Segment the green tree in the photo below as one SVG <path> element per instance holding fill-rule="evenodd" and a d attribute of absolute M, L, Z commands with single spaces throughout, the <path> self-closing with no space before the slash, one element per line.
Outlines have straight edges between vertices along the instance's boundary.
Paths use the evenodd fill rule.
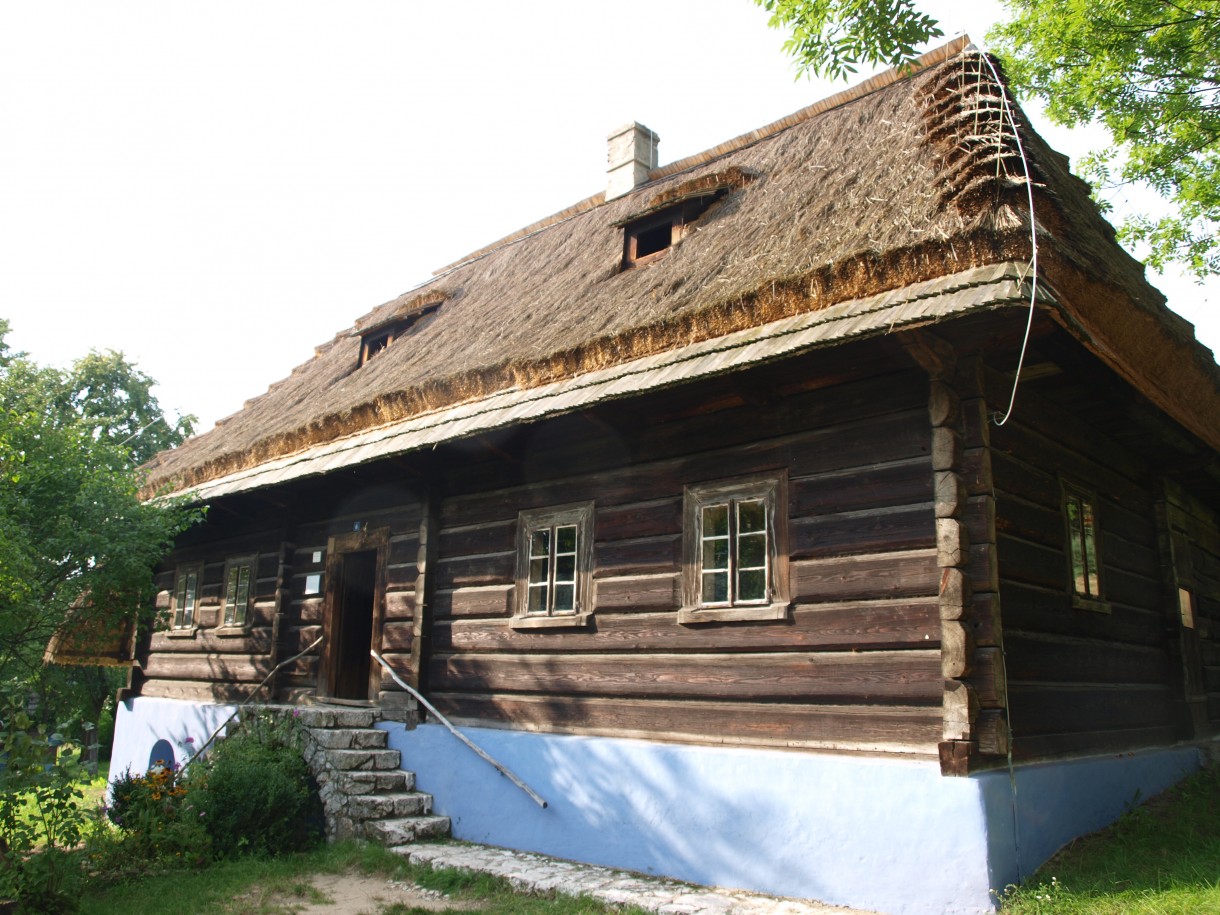
<path fill-rule="evenodd" d="M 142 445 L 114 441 L 129 428 L 137 428 L 160 409 L 147 390 L 152 383 L 117 354 L 81 360 L 87 371 L 80 374 L 41 367 L 4 344 L 8 323 L 0 318 L 0 681 L 16 680 L 34 687 L 43 680 L 42 656 L 51 636 L 68 626 L 79 636 L 87 619 L 89 632 L 104 633 L 151 604 L 152 570 L 178 534 L 196 514 L 173 502 L 142 502 L 137 495 L 140 479 L 132 464 Z M 86 391 L 106 392 L 112 403 L 99 405 Z M 110 410 L 116 402 L 129 405 L 127 416 Z M 108 363 L 111 373 L 100 372 L 98 360 Z"/>
<path fill-rule="evenodd" d="M 1085 158 L 1081 172 L 1104 190 L 1118 183 L 1152 187 L 1168 204 L 1168 215 L 1132 217 L 1119 229 L 1123 240 L 1143 251 L 1154 268 L 1179 263 L 1200 278 L 1220 272 L 1220 20 L 1220 3 L 1210 0 L 1004 0 L 1011 16 L 990 33 L 1016 92 L 1044 100 L 1051 120 L 1070 126 L 1098 122 L 1110 132 L 1112 145 Z M 771 24 L 792 33 L 784 48 L 795 58 L 799 71 L 839 77 L 851 71 L 855 62 L 902 64 L 913 58 L 916 46 L 942 34 L 935 21 L 918 13 L 909 3 L 887 0 L 872 11 L 867 0 L 754 0 L 772 13 Z"/>
<path fill-rule="evenodd" d="M 856 72 L 857 64 L 899 66 L 910 62 L 916 55 L 916 47 L 944 35 L 935 20 L 917 10 L 912 0 L 754 0 L 771 14 L 769 26 L 789 32 L 791 36 L 784 44 L 784 51 L 796 59 L 799 71 L 835 79 L 845 78 Z"/>
<path fill-rule="evenodd" d="M 152 393 L 155 381 L 131 364 L 121 352 L 109 350 L 104 352 L 93 351 L 75 362 L 67 376 L 63 394 L 65 408 L 90 426 L 95 439 L 127 447 L 134 465 L 143 464 L 157 453 L 175 446 L 194 433 L 195 417 L 188 415 L 171 422 Z"/>

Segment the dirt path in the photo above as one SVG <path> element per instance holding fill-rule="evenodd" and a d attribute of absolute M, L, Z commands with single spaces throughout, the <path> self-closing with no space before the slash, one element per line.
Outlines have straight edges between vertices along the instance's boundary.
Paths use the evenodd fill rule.
<path fill-rule="evenodd" d="M 384 877 L 348 873 L 315 875 L 310 882 L 313 888 L 331 901 L 327 902 L 284 901 L 285 910 L 300 915 L 377 915 L 385 908 L 396 903 L 429 911 L 463 911 L 472 908 L 471 904 L 450 899 L 439 892 L 427 890 L 410 883 L 389 880 Z"/>

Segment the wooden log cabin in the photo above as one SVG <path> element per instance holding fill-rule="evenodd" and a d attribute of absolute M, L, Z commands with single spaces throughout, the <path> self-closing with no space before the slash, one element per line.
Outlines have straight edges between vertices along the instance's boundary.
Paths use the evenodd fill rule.
<path fill-rule="evenodd" d="M 611 136 L 608 190 L 462 259 L 419 288 L 364 315 L 241 411 L 153 462 L 148 485 L 210 506 L 206 522 L 184 533 L 158 574 L 161 627 L 144 636 L 120 717 L 115 760 L 141 761 L 137 735 L 183 733 L 201 710 L 243 700 L 281 662 L 323 641 L 268 681 L 266 701 L 370 705 L 459 837 L 644 871 L 894 912 L 980 912 L 1069 838 L 1114 818 L 1135 793 L 1157 791 L 1197 765 L 1220 720 L 1220 370 L 1124 251 L 1065 161 L 1033 132 L 989 60 L 962 39 L 926 55 L 912 74 L 888 73 L 693 158 L 658 167 L 655 133 L 634 124 Z M 542 811 L 448 737 L 369 656 L 369 650 L 552 801 Z"/>

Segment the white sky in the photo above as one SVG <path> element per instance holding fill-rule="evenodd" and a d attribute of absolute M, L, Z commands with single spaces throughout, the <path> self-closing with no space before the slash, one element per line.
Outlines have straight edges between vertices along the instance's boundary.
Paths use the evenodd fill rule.
<path fill-rule="evenodd" d="M 313 349 L 373 307 L 426 280 L 434 269 L 604 188 L 605 136 L 616 125 L 636 119 L 659 132 L 661 164 L 695 153 L 792 112 L 843 87 L 795 80 L 778 34 L 751 0 L 469 1 L 459 4 L 402 0 L 216 0 L 212 2 L 0 0 L 0 314 L 14 326 L 8 342 L 43 363 L 66 365 L 92 348 L 122 350 L 159 383 L 158 396 L 169 411 L 196 413 L 204 430 L 312 356 Z M 1154 279 L 1207 345 L 1220 351 L 1219 285 Z M 948 36 L 966 30 L 978 42 L 1001 10 L 993 0 L 930 0 L 919 5 L 939 17 Z M 1098 139 L 1074 137 L 1036 121 L 1051 144 L 1076 158 Z"/>

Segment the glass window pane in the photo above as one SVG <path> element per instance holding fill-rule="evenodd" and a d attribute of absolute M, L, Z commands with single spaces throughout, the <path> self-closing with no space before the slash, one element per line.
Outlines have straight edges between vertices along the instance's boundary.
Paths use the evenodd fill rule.
<path fill-rule="evenodd" d="M 1087 574 L 1079 498 L 1070 495 L 1067 500 L 1066 506 L 1069 530 L 1069 545 L 1074 591 L 1078 594 L 1087 594 Z"/>
<path fill-rule="evenodd" d="M 531 557 L 545 556 L 549 556 L 550 528 L 541 529 L 533 531 L 531 535 Z"/>
<path fill-rule="evenodd" d="M 740 570 L 737 577 L 738 585 L 737 601 L 741 602 L 750 601 L 762 601 L 766 599 L 766 583 L 764 570 L 755 569 L 753 570 Z"/>
<path fill-rule="evenodd" d="M 232 622 L 239 624 L 244 624 L 249 600 L 250 579 L 251 571 L 250 566 L 242 566 L 239 571 L 238 577 L 236 597 Z"/>
<path fill-rule="evenodd" d="M 557 584 L 555 587 L 555 593 L 554 612 L 570 612 L 574 611 L 575 607 L 574 597 L 575 593 L 575 587 L 571 584 Z"/>
<path fill-rule="evenodd" d="M 724 603 L 728 602 L 728 571 L 717 571 L 715 572 L 704 572 L 702 578 L 702 604 Z"/>
<path fill-rule="evenodd" d="M 174 627 L 179 627 L 183 625 L 182 621 L 184 612 L 186 587 L 185 576 L 181 576 L 178 581 L 175 591 L 174 606 L 174 619 L 173 623 Z"/>
<path fill-rule="evenodd" d="M 557 584 L 561 582 L 571 583 L 575 581 L 576 569 L 576 559 L 574 555 L 557 556 L 556 563 L 555 580 Z"/>
<path fill-rule="evenodd" d="M 182 627 L 189 627 L 193 625 L 193 612 L 195 608 L 198 582 L 198 573 L 194 571 L 189 571 L 186 576 L 185 592 L 183 604 Z"/>
<path fill-rule="evenodd" d="M 738 529 L 740 533 L 748 533 L 765 531 L 766 525 L 766 514 L 765 503 L 759 499 L 755 501 L 744 501 L 738 503 Z"/>
<path fill-rule="evenodd" d="M 767 543 L 765 533 L 741 535 L 738 540 L 738 565 L 742 568 L 762 568 L 766 565 Z"/>
<path fill-rule="evenodd" d="M 549 576 L 549 560 L 546 558 L 539 558 L 535 559 L 531 559 L 529 565 L 529 582 L 531 585 L 538 584 L 547 584 Z"/>
<path fill-rule="evenodd" d="M 575 553 L 577 541 L 577 528 L 573 525 L 558 527 L 556 530 L 556 550 L 557 554 L 564 553 Z"/>
<path fill-rule="evenodd" d="M 540 585 L 530 585 L 528 591 L 528 602 L 527 611 L 530 613 L 545 613 L 547 610 L 547 587 L 545 583 Z"/>
<path fill-rule="evenodd" d="M 1093 506 L 1091 502 L 1082 500 L 1081 507 L 1081 526 L 1082 530 L 1086 565 L 1088 594 L 1094 597 L 1100 596 L 1098 565 L 1096 543 L 1096 527 Z"/>
<path fill-rule="evenodd" d="M 728 536 L 728 504 L 724 505 L 707 506 L 703 508 L 702 519 L 702 534 L 704 538 L 719 536 Z"/>
<path fill-rule="evenodd" d="M 702 566 L 705 571 L 723 570 L 728 568 L 729 548 L 729 542 L 727 538 L 705 540 L 703 544 L 703 551 Z"/>

